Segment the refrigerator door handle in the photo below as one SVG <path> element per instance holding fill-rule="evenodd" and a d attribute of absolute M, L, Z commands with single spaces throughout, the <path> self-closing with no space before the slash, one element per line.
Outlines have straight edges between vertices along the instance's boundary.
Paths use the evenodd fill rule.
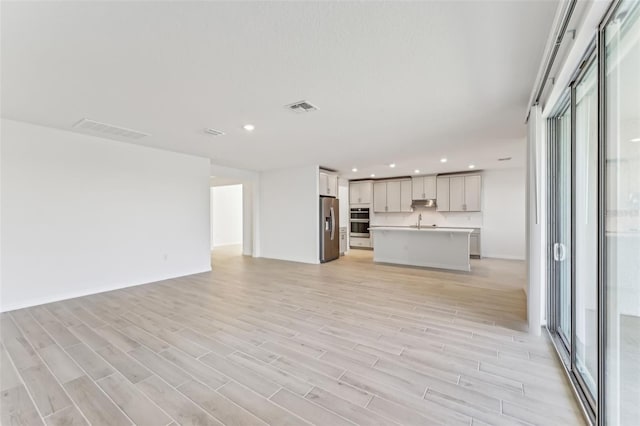
<path fill-rule="evenodd" d="M 331 229 L 331 240 L 334 240 L 335 234 L 335 217 L 334 208 L 332 207 L 330 207 Z"/>

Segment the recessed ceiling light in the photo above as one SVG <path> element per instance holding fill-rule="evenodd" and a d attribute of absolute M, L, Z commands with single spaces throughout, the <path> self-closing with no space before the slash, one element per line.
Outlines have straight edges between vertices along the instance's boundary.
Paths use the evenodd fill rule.
<path fill-rule="evenodd" d="M 634 138 L 629 141 L 633 142 L 640 142 L 640 137 L 638 138 Z"/>
<path fill-rule="evenodd" d="M 395 163 L 391 163 L 390 165 L 389 163 L 389 167 L 394 168 L 396 167 L 396 164 Z"/>
<path fill-rule="evenodd" d="M 441 163 L 445 163 L 447 162 L 447 158 L 441 158 L 440 161 Z"/>
<path fill-rule="evenodd" d="M 255 128 L 255 126 L 251 124 L 245 124 L 243 127 L 243 129 L 249 132 L 252 132 Z"/>
<path fill-rule="evenodd" d="M 470 169 L 474 169 L 475 167 L 475 165 L 471 164 L 467 167 Z"/>
<path fill-rule="evenodd" d="M 354 167 L 353 169 L 352 167 L 352 172 L 354 172 L 354 173 L 358 171 L 358 169 Z"/>
<path fill-rule="evenodd" d="M 414 172 L 415 174 L 419 174 L 420 172 L 420 170 L 419 169 L 415 169 Z"/>
<path fill-rule="evenodd" d="M 373 177 L 371 178 L 375 177 L 375 174 L 371 174 L 370 177 Z"/>

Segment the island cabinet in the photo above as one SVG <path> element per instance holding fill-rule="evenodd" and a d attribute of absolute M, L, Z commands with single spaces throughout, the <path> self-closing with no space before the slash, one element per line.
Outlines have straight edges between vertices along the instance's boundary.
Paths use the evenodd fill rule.
<path fill-rule="evenodd" d="M 471 228 L 432 228 L 394 227 L 373 227 L 369 228 L 374 238 L 374 262 L 386 263 L 466 271 L 470 271 L 470 235 L 475 230 Z"/>
<path fill-rule="evenodd" d="M 476 211 L 481 211 L 481 175 L 466 175 L 464 176 L 450 176 L 437 178 L 437 211 L 441 211 L 460 212 L 467 211 L 471 212 Z"/>
<path fill-rule="evenodd" d="M 411 206 L 412 202 L 411 195 L 411 180 L 407 179 L 397 180 L 379 182 L 375 182 L 373 186 L 373 202 L 374 212 L 380 213 L 401 212 L 412 212 Z"/>

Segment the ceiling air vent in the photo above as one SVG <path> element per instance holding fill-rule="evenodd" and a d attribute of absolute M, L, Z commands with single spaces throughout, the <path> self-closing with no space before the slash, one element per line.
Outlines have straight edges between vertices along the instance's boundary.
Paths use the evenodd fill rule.
<path fill-rule="evenodd" d="M 140 139 L 151 135 L 145 133 L 130 129 L 100 122 L 84 118 L 72 126 L 78 129 L 86 130 L 92 132 L 99 133 L 107 137 L 115 137 L 135 139 Z"/>
<path fill-rule="evenodd" d="M 306 101 L 300 101 L 295 103 L 287 105 L 285 107 L 292 111 L 297 113 L 301 113 L 310 112 L 318 110 L 319 109 L 315 106 L 311 104 Z"/>
<path fill-rule="evenodd" d="M 212 128 L 209 128 L 205 129 L 205 131 L 206 133 L 214 136 L 220 136 L 225 135 L 225 133 L 221 131 Z"/>
<path fill-rule="evenodd" d="M 512 157 L 501 157 L 503 158 L 498 158 L 498 161 L 508 161 L 512 159 Z"/>

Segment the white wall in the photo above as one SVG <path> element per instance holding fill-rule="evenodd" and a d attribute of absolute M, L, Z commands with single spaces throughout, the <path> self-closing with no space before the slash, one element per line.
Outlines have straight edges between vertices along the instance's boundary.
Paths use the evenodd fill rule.
<path fill-rule="evenodd" d="M 241 183 L 236 185 L 230 185 L 211 187 L 211 248 L 222 246 L 243 244 L 243 192 Z"/>
<path fill-rule="evenodd" d="M 482 195 L 482 212 L 439 212 L 434 208 L 420 208 L 410 213 L 373 213 L 371 221 L 373 226 L 402 226 L 415 225 L 418 219 L 418 215 L 422 213 L 422 225 L 429 225 L 433 224 L 443 227 L 466 227 L 481 228 L 481 251 L 483 257 L 524 260 L 525 256 L 526 236 L 525 203 L 526 186 L 525 171 L 522 167 L 510 169 L 483 170 Z"/>
<path fill-rule="evenodd" d="M 306 166 L 298 168 L 261 172 L 259 186 L 259 256 L 262 257 L 310 263 L 319 263 L 319 215 L 318 166 Z"/>
<path fill-rule="evenodd" d="M 504 169 L 486 170 L 483 174 L 483 205 L 482 252 L 483 256 L 496 258 L 525 260 L 526 254 L 526 183 L 526 176 L 524 168 Z"/>
<path fill-rule="evenodd" d="M 2 311 L 210 270 L 209 219 L 209 160 L 70 132 L 3 119 L 1 138 L 2 164 L 1 201 L 2 286 L 0 306 Z"/>
<path fill-rule="evenodd" d="M 527 311 L 529 332 L 536 335 L 540 335 L 545 316 L 546 304 L 546 259 L 546 174 L 546 155 L 544 133 L 544 124 L 539 106 L 533 106 L 531 110 L 528 125 L 528 135 L 526 201 L 527 239 L 526 252 L 528 271 L 527 270 L 528 280 L 526 289 L 527 297 Z"/>

